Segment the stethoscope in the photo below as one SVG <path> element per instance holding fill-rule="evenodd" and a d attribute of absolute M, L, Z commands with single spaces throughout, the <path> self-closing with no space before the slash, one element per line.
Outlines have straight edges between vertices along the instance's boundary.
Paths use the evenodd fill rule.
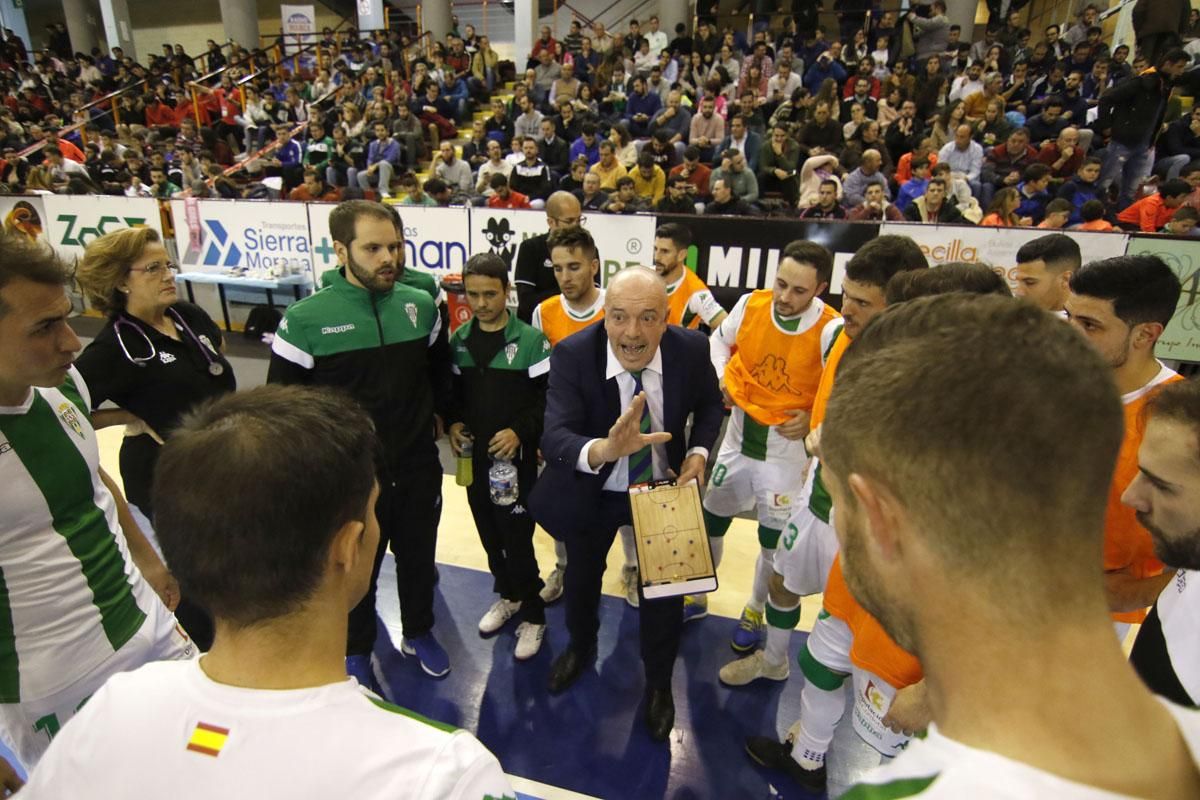
<path fill-rule="evenodd" d="M 157 349 L 146 332 L 137 324 L 120 315 L 113 320 L 114 334 L 126 358 L 136 366 L 143 367 L 159 355 Z M 184 331 L 197 346 L 206 361 L 209 374 L 215 377 L 224 374 L 225 366 L 213 357 L 219 354 L 211 343 L 198 337 L 175 310 L 168 308 L 166 312 L 180 329 Z M 135 357 L 129 351 L 120 332 L 123 326 L 132 328 L 140 334 L 149 348 L 150 354 L 144 357 Z"/>

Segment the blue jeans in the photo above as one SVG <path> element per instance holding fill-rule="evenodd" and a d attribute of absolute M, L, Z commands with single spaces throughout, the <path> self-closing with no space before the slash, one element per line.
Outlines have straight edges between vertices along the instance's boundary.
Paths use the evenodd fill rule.
<path fill-rule="evenodd" d="M 1154 171 L 1163 175 L 1164 179 L 1169 180 L 1179 177 L 1181 170 L 1190 163 L 1191 157 L 1187 155 L 1181 154 L 1180 155 L 1168 156 L 1158 159 L 1154 166 Z"/>
<path fill-rule="evenodd" d="M 1139 182 L 1150 174 L 1155 152 L 1153 147 L 1132 147 L 1113 141 L 1106 148 L 1101 174 L 1098 184 L 1102 191 L 1106 189 L 1116 181 L 1118 189 L 1118 198 L 1117 207 L 1123 209 L 1132 202 L 1134 192 Z"/>

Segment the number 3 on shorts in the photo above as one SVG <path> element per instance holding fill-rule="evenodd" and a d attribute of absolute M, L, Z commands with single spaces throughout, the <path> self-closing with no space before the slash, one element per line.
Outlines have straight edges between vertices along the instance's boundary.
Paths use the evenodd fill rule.
<path fill-rule="evenodd" d="M 722 485 L 727 472 L 727 467 L 723 464 L 718 464 L 714 469 L 711 478 L 711 482 L 714 487 L 718 487 Z"/>

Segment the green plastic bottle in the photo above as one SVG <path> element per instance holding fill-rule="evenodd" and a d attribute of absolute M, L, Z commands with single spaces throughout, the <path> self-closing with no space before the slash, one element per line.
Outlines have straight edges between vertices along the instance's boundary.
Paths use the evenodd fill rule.
<path fill-rule="evenodd" d="M 463 487 L 468 487 L 472 485 L 473 481 L 473 441 L 468 441 L 460 448 L 460 453 L 456 461 L 456 484 Z"/>

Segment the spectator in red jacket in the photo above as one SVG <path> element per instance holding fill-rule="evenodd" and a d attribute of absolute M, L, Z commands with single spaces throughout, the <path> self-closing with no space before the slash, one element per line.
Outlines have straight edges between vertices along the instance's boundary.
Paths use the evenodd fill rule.
<path fill-rule="evenodd" d="M 506 176 L 500 173 L 495 173 L 490 180 L 490 185 L 494 193 L 487 199 L 487 207 L 492 208 L 515 209 L 526 209 L 531 208 L 530 200 L 525 194 L 511 190 Z"/>

